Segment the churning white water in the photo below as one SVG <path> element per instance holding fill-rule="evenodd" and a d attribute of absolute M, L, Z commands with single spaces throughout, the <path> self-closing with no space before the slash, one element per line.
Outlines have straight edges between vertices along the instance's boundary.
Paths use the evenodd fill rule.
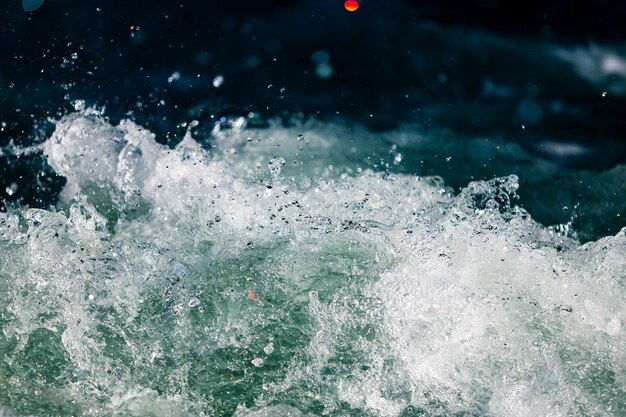
<path fill-rule="evenodd" d="M 82 415 L 189 415 L 253 417 L 350 416 L 626 416 L 626 231 L 584 245 L 537 223 L 515 202 L 519 183 L 515 176 L 472 182 L 456 194 L 440 178 L 390 173 L 381 162 L 363 163 L 384 138 L 372 133 L 346 140 L 342 128 L 315 123 L 303 128 L 247 129 L 236 119 L 228 132 L 215 131 L 212 147 L 187 135 L 173 150 L 156 142 L 152 134 L 129 120 L 114 126 L 91 108 L 62 118 L 41 150 L 54 170 L 68 180 L 55 210 L 15 208 L 0 216 L 0 401 L 25 414 L 51 413 Z M 399 153 L 391 155 L 391 164 L 403 159 Z"/>

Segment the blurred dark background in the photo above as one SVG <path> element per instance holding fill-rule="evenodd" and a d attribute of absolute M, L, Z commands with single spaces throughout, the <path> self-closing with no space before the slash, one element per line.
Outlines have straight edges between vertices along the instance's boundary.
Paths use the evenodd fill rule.
<path fill-rule="evenodd" d="M 0 193 L 4 202 L 16 201 L 33 206 L 45 206 L 52 201 L 63 181 L 51 173 L 32 179 L 33 174 L 46 169 L 43 160 L 9 153 L 12 144 L 22 146 L 40 142 L 51 132 L 48 118 L 58 118 L 73 109 L 75 99 L 83 99 L 89 105 L 102 106 L 113 121 L 128 116 L 156 133 L 158 141 L 173 145 L 182 138 L 186 122 L 255 113 L 260 121 L 278 117 L 288 122 L 313 118 L 385 131 L 407 123 L 430 128 L 445 128 L 459 135 L 493 137 L 520 143 L 530 152 L 572 170 L 604 171 L 624 161 L 626 154 L 626 5 L 621 0 L 500 2 L 493 0 L 464 1 L 362 0 L 358 11 L 349 14 L 343 7 L 343 0 L 195 1 L 46 0 L 33 12 L 25 12 L 21 0 L 6 0 L 0 15 L 1 56 L 0 73 Z"/>

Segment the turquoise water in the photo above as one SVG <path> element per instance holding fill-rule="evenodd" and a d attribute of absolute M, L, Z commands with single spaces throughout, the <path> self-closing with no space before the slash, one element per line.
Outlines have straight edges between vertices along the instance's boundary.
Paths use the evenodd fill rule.
<path fill-rule="evenodd" d="M 56 122 L 56 132 L 36 149 L 67 182 L 57 205 L 49 210 L 14 207 L 0 218 L 0 415 L 173 416 L 177 415 L 254 417 L 271 416 L 626 416 L 626 231 L 583 244 L 568 221 L 547 228 L 520 206 L 520 178 L 507 175 L 487 181 L 469 181 L 459 189 L 450 188 L 440 177 L 415 175 L 408 166 L 426 164 L 448 176 L 472 163 L 519 174 L 531 194 L 543 190 L 534 177 L 556 175 L 555 167 L 498 141 L 447 141 L 411 126 L 387 135 L 317 123 L 291 127 L 247 128 L 245 117 L 215 124 L 212 143 L 188 135 L 174 150 L 155 142 L 151 133 L 128 120 L 114 127 L 98 110 L 83 109 Z M 610 202 L 624 180 L 623 166 L 604 173 L 571 175 L 567 188 L 590 178 L 603 186 L 598 195 Z"/>

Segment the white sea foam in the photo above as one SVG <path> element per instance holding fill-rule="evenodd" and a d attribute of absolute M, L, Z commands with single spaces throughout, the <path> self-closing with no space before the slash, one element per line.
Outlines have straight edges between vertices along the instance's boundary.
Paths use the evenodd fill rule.
<path fill-rule="evenodd" d="M 127 120 L 114 127 L 94 112 L 84 111 L 60 119 L 52 137 L 42 146 L 49 163 L 67 182 L 56 212 L 32 209 L 0 214 L 1 343 L 6 363 L 0 371 L 1 398 L 17 410 L 38 384 L 35 402 L 73 413 L 100 415 L 216 415 L 225 410 L 239 417 L 325 415 L 405 416 L 414 414 L 519 416 L 619 415 L 626 410 L 626 231 L 582 246 L 534 222 L 526 211 L 516 206 L 517 177 L 472 182 L 456 196 L 439 179 L 376 172 L 358 164 L 381 136 L 359 137 L 332 126 L 309 127 L 301 141 L 295 129 L 243 130 L 221 137 L 210 151 L 188 135 L 174 150 L 155 142 L 152 133 Z"/>

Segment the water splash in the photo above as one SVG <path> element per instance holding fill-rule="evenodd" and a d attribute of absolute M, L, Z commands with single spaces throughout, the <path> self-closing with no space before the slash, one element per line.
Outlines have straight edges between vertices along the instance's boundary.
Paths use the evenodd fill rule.
<path fill-rule="evenodd" d="M 86 110 L 63 118 L 42 148 L 50 165 L 68 180 L 55 211 L 21 208 L 0 214 L 0 328 L 0 402 L 24 415 L 190 415 L 283 416 L 536 415 L 619 415 L 626 412 L 625 301 L 626 231 L 583 245 L 536 223 L 516 202 L 518 180 L 515 176 L 472 182 L 455 195 L 440 179 L 358 169 L 359 161 L 330 126 L 306 133 L 306 141 L 294 140 L 293 130 L 276 128 L 264 132 L 234 131 L 209 152 L 189 135 L 173 149 L 157 143 L 150 132 L 127 120 L 113 127 L 100 114 Z M 369 153 L 367 140 L 358 152 Z M 282 163 L 297 158 L 305 164 Z"/>

